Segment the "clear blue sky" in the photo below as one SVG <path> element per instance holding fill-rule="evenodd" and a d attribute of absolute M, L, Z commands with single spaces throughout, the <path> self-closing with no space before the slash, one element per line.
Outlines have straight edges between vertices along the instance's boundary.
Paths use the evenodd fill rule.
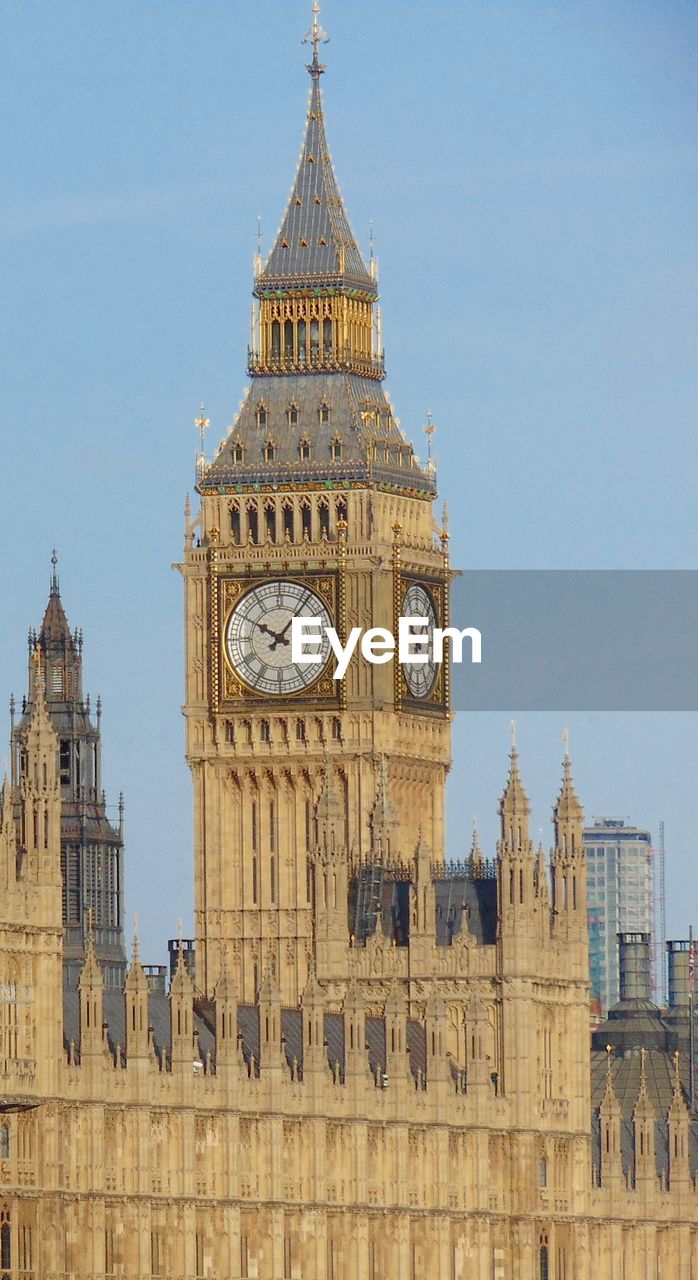
<path fill-rule="evenodd" d="M 326 1 L 326 115 L 334 159 L 355 230 L 365 244 L 373 218 L 381 270 L 389 387 L 406 433 L 422 447 L 421 424 L 433 410 L 442 496 L 450 501 L 454 561 L 472 567 L 697 567 L 695 420 L 698 320 L 696 90 L 698 11 L 689 0 L 385 0 Z M 62 593 L 72 623 L 85 629 L 88 688 L 104 697 L 105 770 L 110 799 L 126 792 L 128 911 L 139 910 L 145 959 L 160 960 L 179 914 L 191 918 L 191 813 L 189 779 L 183 762 L 181 585 L 169 564 L 182 554 L 184 494 L 192 482 L 196 411 L 202 398 L 214 423 L 210 445 L 222 438 L 243 392 L 256 217 L 261 214 L 266 246 L 280 221 L 301 145 L 307 87 L 301 38 L 311 18 L 305 0 L 123 0 L 117 5 L 79 0 L 0 0 L 3 184 L 0 229 L 4 553 L 1 566 L 0 690 L 25 690 L 26 628 L 39 623 L 47 595 L 51 546 L 59 549 Z M 698 716 L 570 716 L 571 744 L 579 790 L 589 814 L 620 813 L 654 829 L 663 816 L 669 843 L 669 933 L 685 935 L 696 891 Z M 506 763 L 507 716 L 459 716 L 450 804 L 451 853 L 463 853 L 463 830 L 475 813 L 490 851 Z M 519 724 L 523 771 L 545 839 L 559 776 L 561 716 L 528 715 Z"/>

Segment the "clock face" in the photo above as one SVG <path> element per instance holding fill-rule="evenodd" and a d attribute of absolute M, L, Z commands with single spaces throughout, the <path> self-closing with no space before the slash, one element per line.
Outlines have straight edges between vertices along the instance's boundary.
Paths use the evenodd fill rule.
<path fill-rule="evenodd" d="M 265 582 L 247 592 L 232 610 L 225 632 L 225 644 L 228 658 L 238 677 L 256 693 L 275 696 L 297 694 L 316 682 L 330 658 L 331 648 L 325 629 L 332 626 L 332 619 L 323 601 L 305 583 L 290 581 Z M 291 624 L 294 617 L 316 618 L 323 630 L 317 633 L 319 644 L 315 647 L 308 641 L 306 648 L 319 656 L 320 662 L 306 665 L 293 664 L 291 648 Z"/>
<path fill-rule="evenodd" d="M 417 583 L 411 583 L 403 597 L 401 613 L 405 617 L 427 618 L 427 627 L 422 629 L 422 634 L 427 634 L 430 638 L 429 647 L 422 651 L 427 658 L 427 662 L 404 662 L 402 668 L 409 691 L 416 698 L 425 698 L 432 692 L 437 676 L 437 668 L 433 658 L 433 631 L 436 624 L 436 611 L 431 595 L 425 587 Z M 414 634 L 420 634 L 415 627 Z"/>

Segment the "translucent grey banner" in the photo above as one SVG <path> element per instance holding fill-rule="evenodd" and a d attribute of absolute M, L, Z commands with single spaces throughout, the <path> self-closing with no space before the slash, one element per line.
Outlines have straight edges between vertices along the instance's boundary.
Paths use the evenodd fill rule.
<path fill-rule="evenodd" d="M 471 665 L 469 641 L 463 647 L 464 662 L 452 668 L 452 704 L 455 710 L 528 711 L 698 711 L 698 571 L 465 571 L 452 583 L 452 626 L 477 628 L 482 634 L 482 662 Z"/>

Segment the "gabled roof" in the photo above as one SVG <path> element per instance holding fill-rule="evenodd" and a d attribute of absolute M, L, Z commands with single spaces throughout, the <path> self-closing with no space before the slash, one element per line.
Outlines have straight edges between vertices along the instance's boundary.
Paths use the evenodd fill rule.
<path fill-rule="evenodd" d="M 300 160 L 286 211 L 273 248 L 257 282 L 256 292 L 262 293 L 303 281 L 312 284 L 324 283 L 357 288 L 376 295 L 375 283 L 358 249 L 337 183 L 325 131 L 319 76 L 313 76 L 309 99 L 306 128 Z"/>

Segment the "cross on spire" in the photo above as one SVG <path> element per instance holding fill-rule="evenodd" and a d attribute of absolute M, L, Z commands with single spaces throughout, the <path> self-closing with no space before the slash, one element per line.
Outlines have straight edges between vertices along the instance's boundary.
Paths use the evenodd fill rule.
<path fill-rule="evenodd" d="M 313 20 L 311 26 L 303 40 L 303 44 L 311 44 L 313 48 L 313 58 L 311 63 L 307 68 L 312 78 L 317 79 L 325 70 L 319 60 L 319 45 L 329 43 L 329 38 L 319 22 L 320 7 L 319 0 L 313 0 Z"/>

